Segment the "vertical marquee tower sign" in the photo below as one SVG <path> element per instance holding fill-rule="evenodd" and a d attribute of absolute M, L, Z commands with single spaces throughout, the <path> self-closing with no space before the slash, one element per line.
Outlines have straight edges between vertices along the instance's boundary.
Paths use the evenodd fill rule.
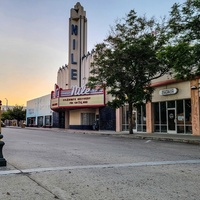
<path fill-rule="evenodd" d="M 70 14 L 69 23 L 69 60 L 68 58 L 69 64 L 68 63 L 69 70 L 69 74 L 68 81 L 69 79 L 68 88 L 70 88 L 74 85 L 76 85 L 80 87 L 82 86 L 82 81 L 83 77 L 81 75 L 82 68 L 81 63 L 82 65 L 82 60 L 83 54 L 84 56 L 87 51 L 87 24 L 86 13 L 80 3 L 78 2 L 71 10 Z"/>
<path fill-rule="evenodd" d="M 105 101 L 105 90 L 97 85 L 95 88 L 89 88 L 85 85 L 87 82 L 89 76 L 90 64 L 93 58 L 93 53 L 87 52 L 87 23 L 86 12 L 78 1 L 74 7 L 75 8 L 70 9 L 69 26 L 69 32 L 68 65 L 63 67 L 59 69 L 57 79 L 57 84 L 55 84 L 54 91 L 51 92 L 51 109 L 57 113 L 58 113 L 58 118 L 57 122 L 58 126 L 62 128 L 77 129 L 92 129 L 92 125 L 97 118 L 99 118 L 100 114 L 99 109 L 106 106 Z"/>

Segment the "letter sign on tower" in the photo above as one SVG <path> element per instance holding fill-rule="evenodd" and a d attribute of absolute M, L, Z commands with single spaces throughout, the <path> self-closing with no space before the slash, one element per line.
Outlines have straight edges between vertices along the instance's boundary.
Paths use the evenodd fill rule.
<path fill-rule="evenodd" d="M 71 9 L 71 13 L 69 21 L 69 69 L 70 73 L 69 74 L 69 88 L 73 86 L 74 85 L 81 87 L 82 79 L 83 78 L 81 72 L 82 66 L 82 56 L 86 54 L 84 53 L 87 52 L 87 46 L 86 41 L 87 35 L 87 24 L 86 13 L 80 3 L 79 2 Z"/>

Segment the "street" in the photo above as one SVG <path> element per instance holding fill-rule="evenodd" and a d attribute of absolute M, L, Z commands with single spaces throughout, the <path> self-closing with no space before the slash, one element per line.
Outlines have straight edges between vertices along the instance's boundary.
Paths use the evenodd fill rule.
<path fill-rule="evenodd" d="M 3 140 L 5 144 L 3 151 L 4 158 L 7 160 L 8 166 L 0 168 L 0 199 L 11 200 L 49 200 L 53 199 L 68 200 L 147 200 L 166 200 L 170 199 L 193 200 L 199 199 L 200 193 L 199 189 L 200 175 L 200 146 L 196 145 L 158 141 L 144 140 L 116 137 L 112 135 L 108 135 L 81 133 L 70 133 L 65 130 L 47 130 L 43 129 L 33 130 L 27 128 L 23 129 L 11 128 L 3 128 L 2 133 L 4 136 Z"/>

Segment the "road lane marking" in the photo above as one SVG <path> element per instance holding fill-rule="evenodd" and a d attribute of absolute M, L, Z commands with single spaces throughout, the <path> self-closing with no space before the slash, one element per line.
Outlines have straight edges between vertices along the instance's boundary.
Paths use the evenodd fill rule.
<path fill-rule="evenodd" d="M 0 171 L 0 175 L 5 175 L 14 174 L 18 174 L 22 172 L 19 170 L 8 170 L 6 171 Z"/>
<path fill-rule="evenodd" d="M 116 164 L 112 164 L 94 165 L 76 166 L 57 167 L 43 168 L 24 169 L 20 170 L 10 170 L 0 171 L 0 175 L 20 174 L 35 173 L 45 172 L 54 171 L 74 170 L 79 169 L 94 169 L 113 168 L 118 168 L 129 167 L 133 167 L 152 166 L 168 165 L 185 164 L 200 164 L 200 159 L 196 160 L 189 160 L 171 161 L 164 161 L 148 162 L 130 163 Z"/>

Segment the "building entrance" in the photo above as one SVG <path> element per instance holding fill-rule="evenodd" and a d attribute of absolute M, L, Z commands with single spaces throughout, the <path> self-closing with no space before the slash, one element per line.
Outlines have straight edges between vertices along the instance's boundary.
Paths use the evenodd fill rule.
<path fill-rule="evenodd" d="M 167 116 L 168 123 L 167 121 L 168 126 L 166 127 L 168 127 L 167 132 L 170 133 L 176 133 L 176 119 L 175 115 L 176 117 L 176 112 L 175 108 L 171 108 L 167 110 L 167 114 L 168 118 Z"/>

